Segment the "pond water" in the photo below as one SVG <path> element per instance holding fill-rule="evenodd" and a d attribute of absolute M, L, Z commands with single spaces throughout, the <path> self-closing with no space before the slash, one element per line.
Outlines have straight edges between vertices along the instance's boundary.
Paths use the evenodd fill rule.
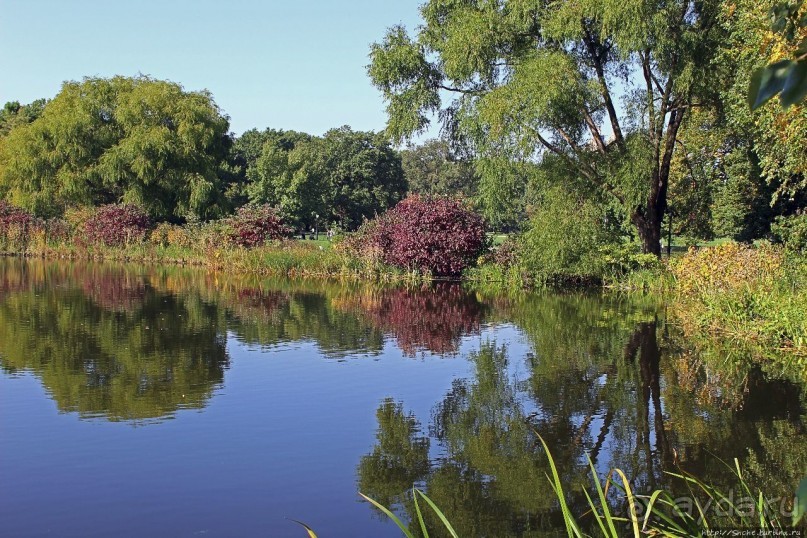
<path fill-rule="evenodd" d="M 493 295 L 450 284 L 411 289 L 241 278 L 198 270 L 4 259 L 0 269 L 0 536 L 306 536 L 293 519 L 306 522 L 322 537 L 398 537 L 400 531 L 357 495 L 360 490 L 407 517 L 413 510 L 407 493 L 414 484 L 428 492 L 463 536 L 553 536 L 560 527 L 559 511 L 546 476 L 549 468 L 537 434 L 548 442 L 575 510 L 584 511 L 578 486 L 587 482 L 587 454 L 602 475 L 615 466 L 624 470 L 638 493 L 675 485 L 665 471 L 685 470 L 718 484 L 732 485 L 731 471 L 721 462 L 738 458 L 750 481 L 769 492 L 787 496 L 804 472 L 807 456 L 804 387 L 726 358 L 729 349 L 695 352 L 681 340 L 655 301 L 575 294 Z"/>

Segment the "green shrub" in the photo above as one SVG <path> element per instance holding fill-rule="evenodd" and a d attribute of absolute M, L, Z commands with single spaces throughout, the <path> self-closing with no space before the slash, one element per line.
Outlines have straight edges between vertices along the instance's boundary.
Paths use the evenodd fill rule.
<path fill-rule="evenodd" d="M 688 334 L 696 337 L 701 334 L 729 339 L 752 346 L 756 356 L 782 361 L 787 365 L 807 358 L 807 262 L 800 256 L 787 256 L 783 248 L 764 244 L 755 248 L 731 242 L 719 246 L 694 250 L 670 264 L 676 296 L 671 311 Z"/>
<path fill-rule="evenodd" d="M 553 187 L 544 193 L 542 202 L 537 206 L 521 239 L 520 250 L 520 259 L 525 268 L 541 282 L 555 282 L 589 280 L 600 280 L 610 271 L 612 266 L 622 264 L 618 250 L 622 248 L 623 241 L 618 225 L 602 205 L 583 196 L 577 196 L 565 189 Z"/>
<path fill-rule="evenodd" d="M 798 214 L 785 217 L 781 216 L 776 218 L 775 222 L 771 225 L 771 234 L 776 241 L 783 244 L 787 250 L 794 252 L 807 254 L 807 210 L 804 210 Z"/>

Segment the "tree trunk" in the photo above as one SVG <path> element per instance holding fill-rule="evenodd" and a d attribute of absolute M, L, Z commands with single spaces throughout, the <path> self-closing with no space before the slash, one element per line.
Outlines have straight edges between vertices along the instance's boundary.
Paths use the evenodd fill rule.
<path fill-rule="evenodd" d="M 635 213 L 632 220 L 637 229 L 640 240 L 641 240 L 643 253 L 656 255 L 661 258 L 661 233 L 663 213 L 652 208 L 646 215 Z"/>
<path fill-rule="evenodd" d="M 665 138 L 663 152 L 659 140 L 656 146 L 656 165 L 650 181 L 650 189 L 645 206 L 636 209 L 630 219 L 636 227 L 642 244 L 643 252 L 661 257 L 661 241 L 663 220 L 667 209 L 667 195 L 671 165 L 677 134 L 683 119 L 684 108 L 676 108 L 671 112 Z"/>

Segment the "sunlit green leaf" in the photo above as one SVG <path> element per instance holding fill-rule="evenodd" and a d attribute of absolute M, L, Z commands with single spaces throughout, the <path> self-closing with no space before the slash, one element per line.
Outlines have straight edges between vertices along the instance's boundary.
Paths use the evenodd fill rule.
<path fill-rule="evenodd" d="M 801 102 L 807 95 L 807 60 L 802 62 L 794 63 L 790 69 L 789 74 L 785 82 L 780 98 L 782 105 L 786 107 Z"/>
<path fill-rule="evenodd" d="M 783 60 L 755 71 L 751 78 L 748 100 L 752 110 L 757 109 L 773 97 L 783 90 L 790 69 L 793 63 L 791 60 Z"/>

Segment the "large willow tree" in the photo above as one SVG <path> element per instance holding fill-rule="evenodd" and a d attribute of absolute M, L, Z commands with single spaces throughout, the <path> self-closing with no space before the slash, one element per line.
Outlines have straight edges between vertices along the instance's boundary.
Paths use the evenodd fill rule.
<path fill-rule="evenodd" d="M 142 76 L 131 78 L 118 76 L 111 78 L 86 78 L 80 82 L 65 82 L 59 94 L 48 103 L 34 121 L 14 127 L 6 137 L 0 138 L 0 196 L 44 216 L 56 215 L 70 205 L 94 205 L 122 201 L 141 205 L 154 217 L 165 218 L 195 215 L 202 218 L 215 216 L 222 211 L 222 187 L 218 178 L 218 168 L 229 147 L 229 123 L 208 92 L 188 92 L 178 84 Z"/>
<path fill-rule="evenodd" d="M 667 189 L 677 133 L 688 110 L 701 102 L 708 80 L 707 69 L 715 47 L 718 0 L 430 0 L 420 8 L 423 22 L 413 37 L 401 26 L 391 27 L 382 43 L 372 45 L 369 75 L 387 100 L 388 134 L 399 141 L 424 130 L 436 113 L 453 139 L 468 143 L 482 155 L 504 155 L 530 161 L 549 151 L 563 159 L 578 179 L 614 203 L 635 227 L 645 252 L 660 254 L 661 225 L 667 206 Z"/>

